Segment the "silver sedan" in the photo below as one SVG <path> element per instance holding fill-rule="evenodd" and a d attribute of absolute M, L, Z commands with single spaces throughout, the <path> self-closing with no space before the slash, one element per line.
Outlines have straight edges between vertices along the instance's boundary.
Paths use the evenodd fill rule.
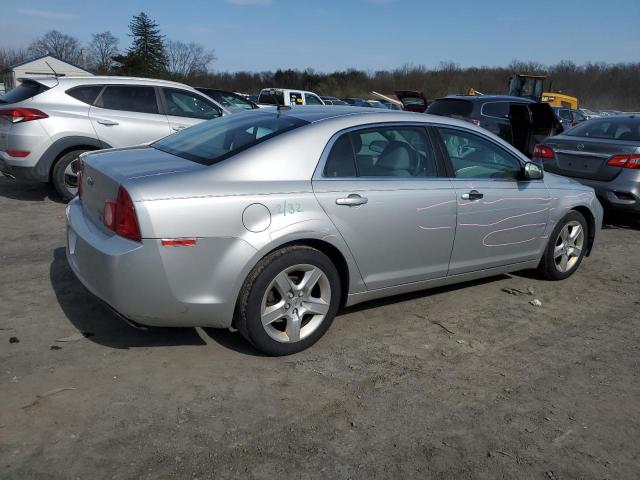
<path fill-rule="evenodd" d="M 591 187 L 543 171 L 504 141 L 469 123 L 431 115 L 333 106 L 246 112 L 204 123 L 144 147 L 94 152 L 82 157 L 80 194 L 67 208 L 69 265 L 84 285 L 130 323 L 152 326 L 182 326 L 235 327 L 257 348 L 271 355 L 287 355 L 309 347 L 327 331 L 339 308 L 377 298 L 535 267 L 551 281 L 569 278 L 592 249 L 602 221 L 602 209 Z"/>

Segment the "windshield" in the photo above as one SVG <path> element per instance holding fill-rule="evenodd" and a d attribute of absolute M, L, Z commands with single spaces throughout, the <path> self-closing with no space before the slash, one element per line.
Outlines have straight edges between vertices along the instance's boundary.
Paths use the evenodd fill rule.
<path fill-rule="evenodd" d="M 202 123 L 178 133 L 166 137 L 152 144 L 153 148 L 205 165 L 211 165 L 221 161 L 264 141 L 291 130 L 310 123 L 298 118 L 277 113 L 254 111 L 224 117 Z"/>
<path fill-rule="evenodd" d="M 580 124 L 564 133 L 566 136 L 593 138 L 619 140 L 626 141 L 640 141 L 640 118 L 632 117 L 621 117 L 609 118 L 605 117 L 600 119 L 593 119 Z"/>
<path fill-rule="evenodd" d="M 49 89 L 49 88 L 37 82 L 25 80 L 19 85 L 2 96 L 0 96 L 0 104 L 11 104 L 20 102 L 33 97 Z"/>

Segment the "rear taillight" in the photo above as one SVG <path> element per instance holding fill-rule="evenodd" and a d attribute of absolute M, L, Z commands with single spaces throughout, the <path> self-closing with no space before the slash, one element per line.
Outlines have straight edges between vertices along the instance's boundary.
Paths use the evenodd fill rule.
<path fill-rule="evenodd" d="M 137 216 L 134 205 L 128 192 L 120 185 L 118 192 L 116 201 L 110 200 L 105 202 L 103 214 L 103 222 L 105 226 L 121 236 L 137 242 L 141 242 L 141 236 Z"/>
<path fill-rule="evenodd" d="M 640 169 L 640 155 L 636 154 L 619 154 L 611 157 L 607 163 L 609 166 L 620 167 L 630 169 Z"/>
<path fill-rule="evenodd" d="M 72 162 L 72 167 L 77 176 L 77 185 L 78 189 L 77 193 L 79 198 L 82 198 L 83 189 L 82 184 L 82 176 L 84 167 L 84 163 L 81 159 L 77 159 Z"/>
<path fill-rule="evenodd" d="M 5 109 L 0 109 L 0 116 L 7 118 L 10 122 L 15 123 L 20 123 L 47 118 L 49 118 L 47 114 L 39 110 L 31 108 L 9 108 Z"/>
<path fill-rule="evenodd" d="M 541 159 L 546 160 L 550 160 L 555 159 L 555 155 L 553 150 L 549 147 L 543 144 L 536 144 L 533 153 L 532 157 Z"/>
<path fill-rule="evenodd" d="M 469 119 L 469 122 L 477 126 L 480 126 L 481 122 L 479 120 L 475 119 Z"/>

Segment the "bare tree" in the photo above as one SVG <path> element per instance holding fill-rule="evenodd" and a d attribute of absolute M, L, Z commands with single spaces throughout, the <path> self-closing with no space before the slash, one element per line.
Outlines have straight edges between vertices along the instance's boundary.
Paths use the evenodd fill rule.
<path fill-rule="evenodd" d="M 0 48 L 0 70 L 8 67 L 22 62 L 28 59 L 28 52 L 23 48 L 16 49 L 6 48 Z"/>
<path fill-rule="evenodd" d="M 92 40 L 89 45 L 88 48 L 89 53 L 93 67 L 98 73 L 105 74 L 110 72 L 114 62 L 113 57 L 119 53 L 118 46 L 119 40 L 109 31 L 102 32 L 92 35 Z"/>
<path fill-rule="evenodd" d="M 56 30 L 50 30 L 41 37 L 33 41 L 30 45 L 28 49 L 30 55 L 44 55 L 49 54 L 71 63 L 80 63 L 82 59 L 82 53 L 79 41 L 74 37 L 60 32 Z"/>
<path fill-rule="evenodd" d="M 200 73 L 207 72 L 209 64 L 216 58 L 213 50 L 206 50 L 202 45 L 192 42 L 188 44 L 178 41 L 169 41 L 167 45 L 168 71 L 173 74 L 183 78 L 188 78 L 195 74 Z"/>

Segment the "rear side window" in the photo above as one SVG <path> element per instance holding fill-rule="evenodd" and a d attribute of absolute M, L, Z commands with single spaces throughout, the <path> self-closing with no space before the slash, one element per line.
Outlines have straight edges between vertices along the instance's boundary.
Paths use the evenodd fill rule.
<path fill-rule="evenodd" d="M 116 110 L 120 110 L 144 113 L 155 114 L 159 113 L 155 90 L 153 87 L 139 86 L 107 86 L 95 105 L 102 108 Z"/>
<path fill-rule="evenodd" d="M 25 80 L 19 85 L 2 96 L 0 96 L 0 104 L 11 104 L 21 102 L 49 90 L 49 88 L 37 82 Z"/>
<path fill-rule="evenodd" d="M 558 117 L 561 119 L 570 121 L 572 120 L 572 116 L 570 110 L 565 109 L 561 109 L 559 110 L 558 111 Z"/>
<path fill-rule="evenodd" d="M 496 117 L 501 118 L 506 118 L 509 113 L 509 102 L 487 102 L 482 107 L 481 113 L 486 116 Z"/>
<path fill-rule="evenodd" d="M 432 114 L 446 116 L 455 116 L 468 117 L 473 112 L 473 103 L 467 100 L 457 99 L 439 99 L 431 103 L 427 110 L 427 113 Z"/>
<path fill-rule="evenodd" d="M 309 94 L 305 94 L 306 102 L 307 105 L 322 105 L 321 101 L 317 96 Z"/>
<path fill-rule="evenodd" d="M 355 176 L 364 177 L 438 177 L 437 163 L 432 145 L 425 129 L 421 127 L 399 127 L 381 127 L 356 131 L 345 134 L 336 141 L 327 159 L 324 170 L 323 175 L 330 178 Z"/>
<path fill-rule="evenodd" d="M 308 124 L 309 122 L 290 116 L 256 110 L 252 112 L 245 112 L 241 114 L 226 116 L 211 122 L 204 122 L 185 130 L 166 137 L 152 144 L 153 148 L 205 165 L 211 165 L 219 162 L 264 141 L 268 140 L 283 133 Z"/>
<path fill-rule="evenodd" d="M 103 85 L 90 85 L 88 86 L 83 86 L 75 87 L 66 91 L 67 94 L 76 99 L 84 103 L 91 105 L 93 104 L 103 87 Z"/>
<path fill-rule="evenodd" d="M 262 104 L 273 105 L 284 105 L 284 95 L 282 91 L 262 91 L 259 96 L 258 103 Z"/>

